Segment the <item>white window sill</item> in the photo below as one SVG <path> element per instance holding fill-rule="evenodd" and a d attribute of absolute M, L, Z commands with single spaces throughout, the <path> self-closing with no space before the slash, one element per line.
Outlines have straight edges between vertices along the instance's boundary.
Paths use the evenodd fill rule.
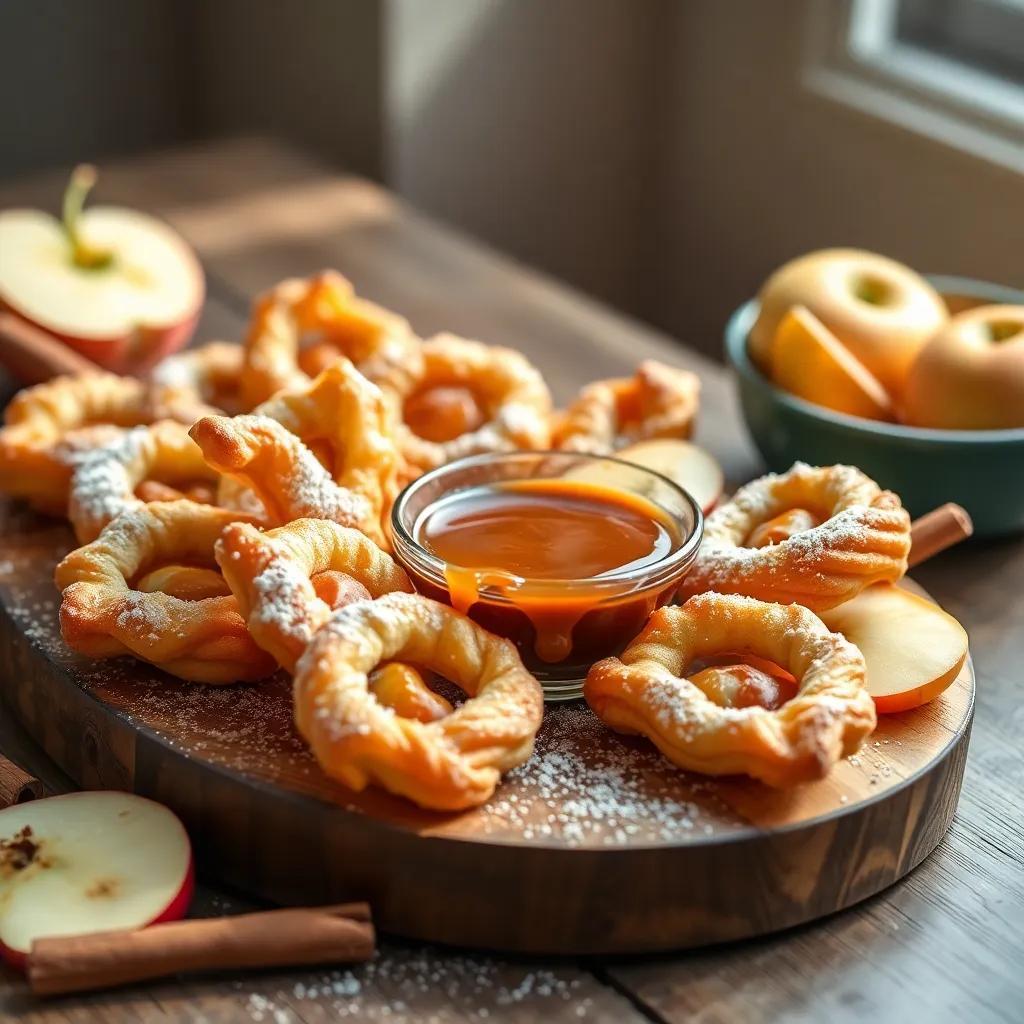
<path fill-rule="evenodd" d="M 810 92 L 1020 174 L 1024 174 L 1024 89 L 966 64 L 893 40 L 889 26 L 894 15 L 894 0 L 844 0 L 838 3 L 811 6 L 807 52 L 802 75 L 803 84 Z"/>

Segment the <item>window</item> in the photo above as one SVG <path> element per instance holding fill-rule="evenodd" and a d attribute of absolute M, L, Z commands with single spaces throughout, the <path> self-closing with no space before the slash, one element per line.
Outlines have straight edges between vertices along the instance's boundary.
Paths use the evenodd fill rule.
<path fill-rule="evenodd" d="M 1024 0 L 847 0 L 837 4 L 813 5 L 809 57 L 805 71 L 805 83 L 816 92 L 1024 173 Z"/>
<path fill-rule="evenodd" d="M 902 44 L 982 72 L 1018 88 L 1024 87 L 1024 0 L 904 0 L 896 5 L 895 38 Z"/>

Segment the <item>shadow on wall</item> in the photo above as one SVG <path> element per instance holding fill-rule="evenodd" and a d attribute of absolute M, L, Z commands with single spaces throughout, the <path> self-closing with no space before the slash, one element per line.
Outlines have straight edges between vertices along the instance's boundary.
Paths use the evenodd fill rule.
<path fill-rule="evenodd" d="M 381 178 L 417 206 L 716 356 L 726 316 L 781 262 L 805 250 L 831 245 L 854 245 L 883 251 L 920 269 L 1014 282 L 1019 266 L 1016 232 L 1007 229 L 1008 214 L 1024 199 L 1021 177 L 810 93 L 802 83 L 804 37 L 813 3 L 703 0 L 429 0 L 304 0 L 301 6 L 262 0 L 5 0 L 0 6 L 0 39 L 17 39 L 0 64 L 0 87 L 12 97 L 0 157 L 0 176 L 207 136 L 265 132 L 293 139 L 339 165 Z"/>
<path fill-rule="evenodd" d="M 398 0 L 390 5 L 386 28 L 388 67 L 386 172 L 389 183 L 412 202 L 621 307 L 642 313 L 650 301 L 649 235 L 653 211 L 649 201 L 658 190 L 660 53 L 668 3 L 650 0 L 639 6 L 624 0 L 592 0 L 554 4 L 541 0 L 507 0 L 470 4 L 460 0 Z"/>
<path fill-rule="evenodd" d="M 811 249 L 844 244 L 882 251 L 925 272 L 955 273 L 1009 283 L 1017 273 L 1016 233 L 1006 229 L 1006 213 L 1024 200 L 1022 179 L 987 162 L 815 95 L 804 84 L 805 41 L 814 4 L 809 0 L 780 5 L 753 0 L 672 2 L 500 0 L 471 6 L 457 0 L 397 0 L 389 6 L 389 128 L 386 165 L 390 183 L 420 206 L 717 356 L 726 317 L 783 261 Z"/>
<path fill-rule="evenodd" d="M 664 190 L 659 198 L 667 241 L 657 266 L 661 281 L 660 300 L 647 312 L 661 326 L 718 355 L 724 320 L 733 308 L 753 293 L 771 270 L 791 257 L 816 248 L 839 245 L 863 247 L 885 253 L 927 273 L 958 274 L 1012 285 L 1020 283 L 1019 231 L 1010 228 L 1010 212 L 1024 203 L 1024 179 L 993 164 L 811 93 L 802 82 L 805 35 L 814 4 L 809 0 L 783 6 L 743 0 L 722 4 L 703 0 L 675 6 L 672 71 L 664 133 Z"/>

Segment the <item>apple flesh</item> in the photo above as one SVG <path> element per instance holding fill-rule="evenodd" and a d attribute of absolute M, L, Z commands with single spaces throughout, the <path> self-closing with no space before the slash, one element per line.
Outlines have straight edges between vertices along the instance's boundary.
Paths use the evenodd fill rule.
<path fill-rule="evenodd" d="M 119 373 L 141 373 L 187 342 L 195 329 L 206 289 L 202 269 L 192 250 L 167 224 L 138 211 L 111 206 L 80 209 L 92 180 L 88 169 L 78 169 L 66 198 L 64 222 L 36 209 L 13 209 L 0 212 L 0 306 L 60 339 L 101 366 Z"/>
<path fill-rule="evenodd" d="M 34 939 L 120 929 L 135 929 L 185 916 L 194 888 L 193 858 L 188 837 L 180 820 L 166 807 L 136 795 L 119 792 L 79 792 L 16 805 L 0 810 L 0 955 L 11 964 L 22 969 Z"/>
<path fill-rule="evenodd" d="M 711 510 L 720 498 L 724 487 L 724 474 L 719 464 L 707 451 L 688 441 L 666 438 L 641 441 L 613 454 L 615 458 L 661 474 L 689 492 L 705 514 Z"/>
<path fill-rule="evenodd" d="M 781 388 L 805 400 L 849 415 L 878 420 L 891 420 L 895 419 L 889 395 L 877 380 L 806 307 L 796 305 L 784 316 L 773 340 L 769 356 L 771 378 Z"/>
<path fill-rule="evenodd" d="M 889 395 L 899 396 L 912 363 L 924 345 L 946 322 L 949 315 L 940 295 L 923 277 L 904 265 L 875 253 L 849 249 L 826 249 L 799 256 L 774 272 L 759 292 L 760 310 L 749 336 L 749 355 L 768 374 L 773 339 L 783 318 L 794 305 L 804 305 L 877 380 Z"/>
<path fill-rule="evenodd" d="M 959 622 L 932 602 L 891 584 L 881 583 L 867 588 L 850 601 L 818 615 L 830 630 L 841 633 L 861 650 L 866 662 L 866 685 L 879 713 L 892 713 L 909 710 L 935 699 L 958 677 L 968 653 L 968 636 Z"/>

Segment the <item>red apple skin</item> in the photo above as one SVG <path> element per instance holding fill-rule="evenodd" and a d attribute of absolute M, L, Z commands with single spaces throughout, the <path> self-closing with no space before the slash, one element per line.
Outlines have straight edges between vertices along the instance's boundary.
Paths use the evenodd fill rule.
<path fill-rule="evenodd" d="M 879 714 L 892 714 L 912 710 L 933 700 L 948 688 L 959 675 L 965 663 L 967 656 L 966 651 L 959 662 L 944 675 L 925 686 L 901 693 L 882 696 L 871 695 Z"/>
<path fill-rule="evenodd" d="M 56 332 L 24 315 L 21 311 L 7 303 L 0 303 L 0 307 L 60 340 L 102 368 L 119 374 L 140 375 L 146 372 L 162 359 L 184 347 L 195 332 L 202 306 L 203 294 L 199 304 L 189 317 L 178 323 L 162 327 L 144 326 L 128 335 L 107 339 L 85 338 Z"/>
<path fill-rule="evenodd" d="M 194 895 L 195 883 L 194 855 L 190 852 L 187 873 L 178 892 L 161 914 L 142 927 L 179 920 L 186 916 Z M 26 968 L 28 952 L 15 949 L 6 945 L 0 939 L 0 959 L 23 974 Z"/>

